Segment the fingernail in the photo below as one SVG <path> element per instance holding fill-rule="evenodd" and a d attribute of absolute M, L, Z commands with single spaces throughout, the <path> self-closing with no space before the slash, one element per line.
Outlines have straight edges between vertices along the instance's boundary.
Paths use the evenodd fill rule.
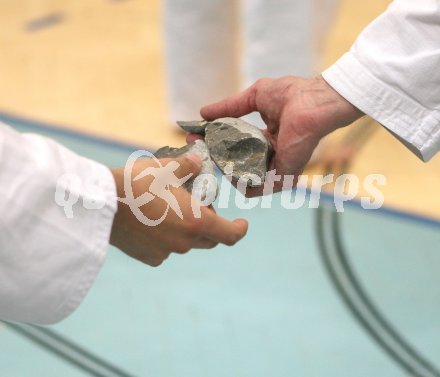
<path fill-rule="evenodd" d="M 200 166 L 202 165 L 202 161 L 200 157 L 199 156 L 194 154 L 189 154 L 191 155 L 187 155 L 186 158 L 192 161 L 197 165 Z"/>

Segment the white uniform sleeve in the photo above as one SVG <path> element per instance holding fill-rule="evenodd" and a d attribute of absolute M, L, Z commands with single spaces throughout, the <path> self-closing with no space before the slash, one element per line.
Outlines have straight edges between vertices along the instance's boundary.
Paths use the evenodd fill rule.
<path fill-rule="evenodd" d="M 42 136 L 19 133 L 4 124 L 0 125 L 0 318 L 6 320 L 44 324 L 54 323 L 68 316 L 80 303 L 91 286 L 105 259 L 113 218 L 117 208 L 115 183 L 108 168 L 98 163 L 79 156 L 53 141 Z M 70 212 L 59 205 L 66 200 L 78 199 Z"/>
<path fill-rule="evenodd" d="M 440 148 L 440 0 L 395 0 L 386 11 L 368 26 L 360 35 L 350 51 L 343 56 L 332 66 L 323 72 L 324 79 L 347 100 L 364 112 L 382 124 L 394 134 L 422 159 L 428 161 Z"/>

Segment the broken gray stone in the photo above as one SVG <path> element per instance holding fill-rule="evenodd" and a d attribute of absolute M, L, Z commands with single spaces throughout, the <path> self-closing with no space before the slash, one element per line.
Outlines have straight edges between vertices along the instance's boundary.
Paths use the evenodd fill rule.
<path fill-rule="evenodd" d="M 175 148 L 167 146 L 161 148 L 154 153 L 154 156 L 158 158 L 174 158 L 194 154 L 198 156 L 202 161 L 202 166 L 199 175 L 200 178 L 191 179 L 185 182 L 184 186 L 191 194 L 195 194 L 195 196 L 203 201 L 206 199 L 215 199 L 217 195 L 217 183 L 215 175 L 214 168 L 207 146 L 203 140 L 197 140 L 181 148 Z"/>
<path fill-rule="evenodd" d="M 221 118 L 208 123 L 205 127 L 205 141 L 212 159 L 224 174 L 232 175 L 233 179 L 246 181 L 248 186 L 256 186 L 263 183 L 266 175 L 268 162 L 272 149 L 268 141 L 260 129 L 240 119 L 227 117 L 229 118 Z M 259 183 L 251 179 L 256 176 L 260 179 Z"/>
<path fill-rule="evenodd" d="M 201 135 L 205 135 L 205 129 L 209 122 L 207 121 L 178 121 L 177 124 L 185 131 L 191 133 L 199 134 Z"/>

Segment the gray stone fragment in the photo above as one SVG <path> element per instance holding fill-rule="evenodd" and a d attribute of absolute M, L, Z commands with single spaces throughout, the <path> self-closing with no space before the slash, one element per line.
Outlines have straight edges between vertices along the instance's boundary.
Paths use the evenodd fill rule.
<path fill-rule="evenodd" d="M 203 140 L 197 140 L 180 148 L 175 148 L 167 146 L 161 148 L 154 153 L 155 157 L 160 158 L 175 158 L 192 154 L 198 155 L 202 161 L 202 166 L 199 175 L 200 178 L 192 179 L 184 183 L 184 186 L 189 192 L 194 194 L 203 201 L 207 198 L 216 198 L 217 194 L 217 183 L 215 175 L 214 168 L 207 146 Z M 193 185 L 195 181 L 197 185 Z"/>
<path fill-rule="evenodd" d="M 260 180 L 260 184 L 264 182 L 269 158 L 272 150 L 270 144 L 260 129 L 240 119 L 234 118 L 222 118 L 207 123 L 205 131 L 205 141 L 210 153 L 212 159 L 224 174 L 231 174 L 234 179 L 247 181 L 248 186 L 256 186 L 259 182 L 252 182 L 251 177 L 257 176 Z"/>
<path fill-rule="evenodd" d="M 205 135 L 205 129 L 207 125 L 210 122 L 206 121 L 177 121 L 177 124 L 185 131 L 191 133 L 199 134 L 201 135 Z"/>

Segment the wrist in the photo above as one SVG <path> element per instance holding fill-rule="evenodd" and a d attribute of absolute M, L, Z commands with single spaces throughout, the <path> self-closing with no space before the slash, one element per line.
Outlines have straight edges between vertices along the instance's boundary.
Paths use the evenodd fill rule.
<path fill-rule="evenodd" d="M 110 170 L 113 176 L 115 183 L 117 195 L 117 211 L 115 214 L 112 226 L 110 238 L 110 244 L 114 246 L 119 247 L 119 240 L 121 236 L 121 221 L 123 206 L 125 205 L 118 199 L 124 197 L 124 176 L 123 169 L 119 168 L 114 168 Z"/>
<path fill-rule="evenodd" d="M 328 134 L 336 130 L 336 129 L 344 127 L 352 123 L 365 115 L 365 114 L 342 96 L 320 75 L 317 79 L 317 84 L 322 92 L 322 96 L 321 100 L 328 122 L 323 122 L 323 130 L 324 135 Z"/>
<path fill-rule="evenodd" d="M 118 199 L 124 197 L 124 169 L 122 168 L 111 168 L 110 170 L 113 176 L 115 183 L 117 195 Z"/>

